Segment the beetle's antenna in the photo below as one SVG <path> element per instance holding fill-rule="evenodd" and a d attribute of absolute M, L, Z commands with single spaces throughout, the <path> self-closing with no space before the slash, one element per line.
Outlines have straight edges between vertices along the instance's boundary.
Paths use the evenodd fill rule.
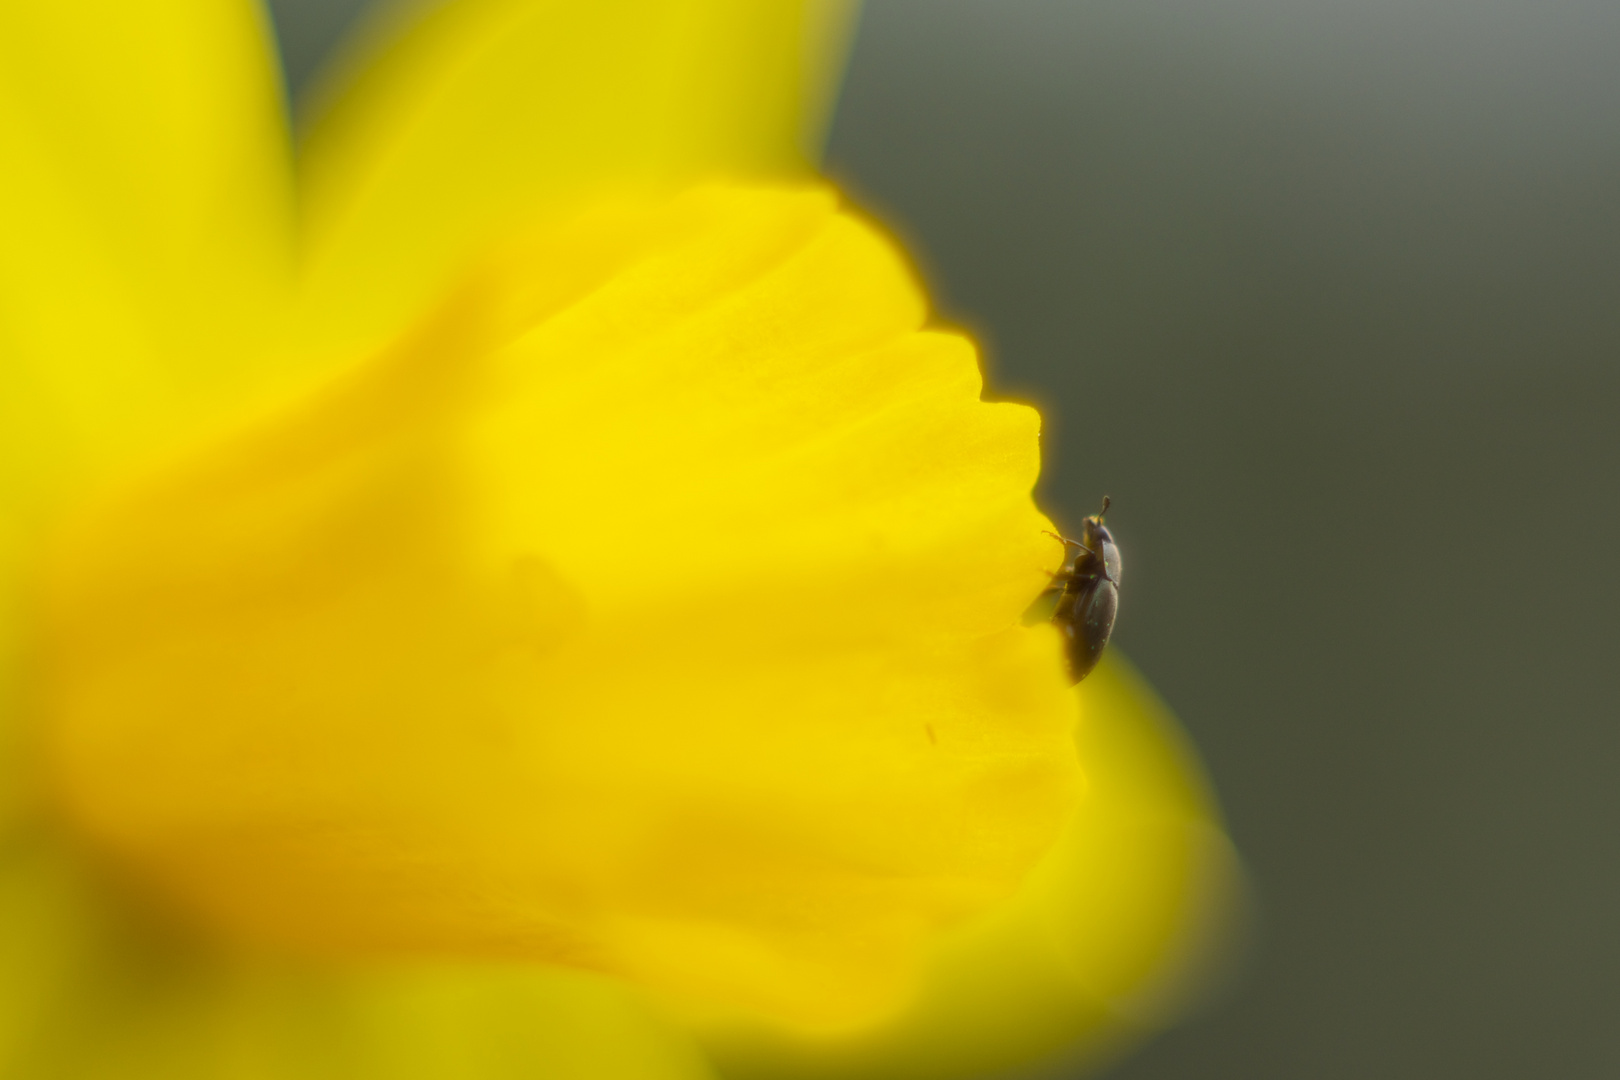
<path fill-rule="evenodd" d="M 1096 555 L 1095 551 L 1083 543 L 1079 541 L 1067 538 L 1048 530 L 1042 530 L 1045 534 L 1057 539 L 1064 544 L 1080 548 L 1090 554 Z"/>

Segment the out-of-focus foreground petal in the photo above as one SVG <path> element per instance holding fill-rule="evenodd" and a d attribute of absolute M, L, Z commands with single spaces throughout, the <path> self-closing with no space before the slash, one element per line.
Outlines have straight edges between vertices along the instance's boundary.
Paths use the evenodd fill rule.
<path fill-rule="evenodd" d="M 891 245 L 821 192 L 702 188 L 670 202 L 604 207 L 512 248 L 368 370 L 114 499 L 62 539 L 45 586 L 47 737 L 60 794 L 79 826 L 156 887 L 235 935 L 337 953 L 441 953 L 544 960 L 613 972 L 646 986 L 822 1027 L 859 1023 L 903 1001 L 934 936 L 1007 898 L 1056 838 L 1078 792 L 1072 705 L 1051 627 L 1022 628 L 1019 618 L 1060 553 L 1029 495 L 1038 470 L 1037 415 L 1025 406 L 983 403 L 974 348 L 958 336 L 923 330 L 925 302 Z"/>
<path fill-rule="evenodd" d="M 257 6 L 248 0 L 165 0 L 161 2 L 0 0 L 0 744 L 0 805 L 10 811 L 23 797 L 28 778 L 12 772 L 17 663 L 16 568 L 50 507 L 62 501 L 75 481 L 168 426 L 234 377 L 236 364 L 249 362 L 290 283 L 290 169 L 274 69 Z"/>
<path fill-rule="evenodd" d="M 398 14 L 377 26 L 321 99 L 300 159 L 310 312 L 324 332 L 362 341 L 438 288 L 495 233 L 602 189 L 670 189 L 713 176 L 755 178 L 802 174 L 815 156 L 855 0 L 449 0 L 411 21 Z"/>
<path fill-rule="evenodd" d="M 0 850 L 0 1073 L 8 1077 L 59 1080 L 534 1080 L 704 1080 L 712 1074 L 690 1039 L 658 1018 L 611 980 L 560 969 L 441 964 L 350 969 L 212 949 L 143 909 L 61 837 L 30 829 L 9 834 Z"/>
<path fill-rule="evenodd" d="M 1081 706 L 1076 746 L 1089 784 L 1061 840 L 1013 900 L 944 940 L 921 995 L 903 1015 L 868 1032 L 833 1038 L 793 1039 L 762 1027 L 711 1022 L 709 1044 L 724 1075 L 739 1080 L 879 1080 L 902 1076 L 940 1080 L 994 1076 L 1059 1055 L 1076 1064 L 1108 1058 L 1170 1021 L 1224 972 L 1244 912 L 1242 875 L 1195 755 L 1174 719 L 1116 649 L 1075 691 Z"/>
<path fill-rule="evenodd" d="M 250 0 L 92 0 L 70 3 L 0 0 L 0 434 L 3 499 L 36 486 L 29 478 L 43 470 L 56 477 L 74 462 L 120 453 L 130 433 L 161 428 L 252 359 L 287 292 L 291 270 L 290 163 L 278 85 L 259 10 Z"/>

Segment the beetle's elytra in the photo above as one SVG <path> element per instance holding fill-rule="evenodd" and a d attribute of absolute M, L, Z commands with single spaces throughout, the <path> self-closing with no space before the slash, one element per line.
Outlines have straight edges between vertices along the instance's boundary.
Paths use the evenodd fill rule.
<path fill-rule="evenodd" d="M 1071 680 L 1076 684 L 1087 676 L 1096 665 L 1110 638 L 1117 614 L 1121 564 L 1119 550 L 1103 521 L 1111 501 L 1105 496 L 1099 513 L 1085 519 L 1080 541 L 1050 534 L 1063 543 L 1072 555 L 1054 576 L 1052 585 L 1041 598 L 1048 603 L 1055 599 L 1050 621 L 1062 632 Z"/>

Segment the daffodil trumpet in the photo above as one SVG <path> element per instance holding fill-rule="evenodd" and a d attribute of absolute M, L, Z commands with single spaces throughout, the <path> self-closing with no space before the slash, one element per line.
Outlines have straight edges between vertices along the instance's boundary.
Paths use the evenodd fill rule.
<path fill-rule="evenodd" d="M 0 209 L 13 242 L 0 257 L 0 336 L 11 408 L 6 479 L 15 785 L 0 908 L 12 958 L 0 990 L 28 1003 L 0 1033 L 0 1072 L 68 1076 L 509 1076 L 972 1075 L 1075 1044 L 1110 1045 L 1169 1016 L 1232 880 L 1230 855 L 1194 761 L 1144 685 L 1114 660 L 1071 691 L 1055 629 L 1021 621 L 1054 554 L 1031 494 L 1040 463 L 1035 410 L 984 399 L 974 344 L 935 324 L 915 275 L 891 239 L 806 175 L 801 158 L 840 14 L 817 3 L 647 0 L 617 10 L 523 0 L 457 0 L 381 33 L 328 98 L 293 170 L 258 12 L 237 0 L 170 0 L 135 14 L 106 2 L 73 16 L 31 3 L 0 3 Z"/>

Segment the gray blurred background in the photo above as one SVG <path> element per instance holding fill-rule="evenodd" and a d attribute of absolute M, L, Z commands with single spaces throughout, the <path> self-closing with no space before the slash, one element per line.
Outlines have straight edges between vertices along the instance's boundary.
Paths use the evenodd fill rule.
<path fill-rule="evenodd" d="M 1576 1080 L 1620 1077 L 1620 679 L 1616 671 L 1620 446 L 1620 3 L 1606 0 L 869 0 L 828 150 L 830 172 L 908 239 L 949 319 L 971 326 L 986 344 L 994 395 L 1039 401 L 1049 422 L 1043 504 L 1071 529 L 1108 492 L 1128 572 L 1117 639 L 1177 709 L 1205 756 L 1256 884 L 1259 929 L 1253 955 L 1228 993 L 1106 1074 L 1116 1080 Z M 362 5 L 347 0 L 273 2 L 295 86 Z"/>

